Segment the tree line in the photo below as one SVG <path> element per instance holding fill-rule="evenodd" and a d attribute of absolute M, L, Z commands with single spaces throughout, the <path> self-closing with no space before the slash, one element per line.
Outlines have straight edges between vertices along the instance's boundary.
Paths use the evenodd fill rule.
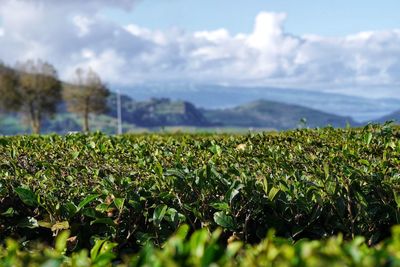
<path fill-rule="evenodd" d="M 75 72 L 75 79 L 70 83 L 63 83 L 59 80 L 57 71 L 54 66 L 47 62 L 40 60 L 29 60 L 22 63 L 18 63 L 12 68 L 0 62 L 0 110 L 4 112 L 14 112 L 22 114 L 30 126 L 33 133 L 40 134 L 42 123 L 45 118 L 52 117 L 57 113 L 57 109 L 62 101 L 65 101 L 68 111 L 80 115 L 83 121 L 82 130 L 86 132 L 90 131 L 89 124 L 89 114 L 105 113 L 107 105 L 107 99 L 110 93 L 109 89 L 102 81 L 99 75 L 91 69 L 85 70 L 78 68 Z"/>

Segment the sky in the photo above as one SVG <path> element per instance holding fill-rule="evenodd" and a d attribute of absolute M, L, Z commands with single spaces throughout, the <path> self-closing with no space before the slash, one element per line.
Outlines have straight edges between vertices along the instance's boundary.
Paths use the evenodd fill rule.
<path fill-rule="evenodd" d="M 62 79 L 68 81 L 73 79 L 76 67 L 95 69 L 112 88 L 120 86 L 128 87 L 148 83 L 171 84 L 176 83 L 199 84 L 216 84 L 230 86 L 252 86 L 298 88 L 320 91 L 327 91 L 367 97 L 400 97 L 400 17 L 397 12 L 400 8 L 400 2 L 396 0 L 366 1 L 324 0 L 248 0 L 244 1 L 212 0 L 68 0 L 0 0 L 0 60 L 12 65 L 17 61 L 39 58 L 46 60 L 55 65 Z"/>
<path fill-rule="evenodd" d="M 298 35 L 311 34 L 317 34 L 327 36 L 340 36 L 357 33 L 361 31 L 386 30 L 400 27 L 400 20 L 399 11 L 400 5 L 398 0 L 369 1 L 361 0 L 300 0 L 206 0 L 153 0 L 149 1 L 143 1 L 133 9 L 128 11 L 114 8 L 110 8 L 102 11 L 103 14 L 121 24 L 135 23 L 153 30 L 161 29 L 165 30 L 172 27 L 180 27 L 190 31 L 212 30 L 223 27 L 232 33 L 240 33 L 252 31 L 254 18 L 260 11 L 279 12 L 287 13 L 288 17 L 285 23 L 285 27 L 288 32 Z"/>

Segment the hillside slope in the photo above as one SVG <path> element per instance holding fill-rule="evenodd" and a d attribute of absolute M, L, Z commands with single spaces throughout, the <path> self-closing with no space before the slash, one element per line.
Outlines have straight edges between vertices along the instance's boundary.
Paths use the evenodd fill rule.
<path fill-rule="evenodd" d="M 212 124 L 204 117 L 203 113 L 199 110 L 191 103 L 184 101 L 174 101 L 164 98 L 159 99 L 155 98 L 148 100 L 138 102 L 126 96 L 121 96 L 122 120 L 127 123 L 142 127 L 176 126 L 180 125 L 191 126 L 199 126 L 203 127 L 212 126 Z M 116 95 L 112 94 L 109 100 L 109 110 L 106 115 L 117 118 L 117 112 Z"/>
<path fill-rule="evenodd" d="M 214 109 L 231 108 L 262 99 L 289 104 L 299 105 L 328 113 L 344 116 L 351 116 L 355 121 L 362 122 L 374 119 L 395 111 L 400 108 L 400 99 L 392 98 L 372 98 L 328 92 L 320 88 L 320 90 L 309 90 L 297 88 L 279 88 L 267 87 L 235 86 L 231 85 L 227 86 L 207 84 L 185 84 L 155 83 L 122 88 L 122 91 L 138 100 L 144 100 L 154 96 L 173 99 L 184 99 L 192 103 L 197 107 L 208 109 Z"/>
<path fill-rule="evenodd" d="M 252 127 L 272 128 L 281 130 L 282 129 L 288 129 L 297 127 L 302 119 L 306 119 L 306 125 L 310 127 L 321 127 L 329 125 L 336 127 L 344 127 L 348 123 L 354 126 L 358 124 L 351 118 L 335 115 L 296 105 L 287 104 L 264 100 L 258 100 L 245 105 L 242 105 L 234 108 L 214 110 L 203 110 L 206 118 L 215 123 L 220 123 L 227 126 Z"/>
<path fill-rule="evenodd" d="M 400 122 L 400 110 L 398 110 L 394 112 L 379 118 L 375 120 L 373 120 L 373 122 L 382 123 L 384 123 L 388 121 L 395 121 L 398 125 Z"/>
<path fill-rule="evenodd" d="M 344 127 L 348 123 L 353 126 L 359 125 L 352 118 L 339 116 L 300 106 L 264 100 L 259 100 L 233 108 L 210 110 L 196 108 L 192 103 L 184 101 L 174 101 L 166 98 L 141 101 L 136 101 L 126 95 L 121 97 L 123 129 L 127 132 L 139 128 L 149 128 L 175 126 L 210 127 L 261 128 L 268 128 L 282 130 L 298 127 L 303 118 L 307 120 L 306 127 L 322 127 L 330 125 L 337 127 Z M 81 131 L 81 117 L 67 112 L 65 103 L 60 103 L 59 112 L 54 118 L 48 119 L 43 122 L 43 133 L 53 132 L 62 134 L 71 131 Z M 106 114 L 99 116 L 91 116 L 90 124 L 91 130 L 100 130 L 107 133 L 115 133 L 117 122 L 117 114 L 116 95 L 112 94 L 108 101 L 108 110 Z M 7 115 L 3 114 L 0 118 L 0 134 L 9 134 L 28 133 L 29 129 L 20 123 L 19 117 L 15 115 Z"/>

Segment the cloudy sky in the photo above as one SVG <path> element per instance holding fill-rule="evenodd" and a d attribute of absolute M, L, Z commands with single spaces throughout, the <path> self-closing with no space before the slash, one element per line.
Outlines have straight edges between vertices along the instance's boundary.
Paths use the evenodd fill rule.
<path fill-rule="evenodd" d="M 373 97 L 391 96 L 400 98 L 400 17 L 398 13 L 400 2 L 396 0 L 366 1 L 356 0 L 322 0 L 245 0 L 136 0 L 0 0 L 0 59 L 9 64 L 32 58 L 42 58 L 54 64 L 63 80 L 70 80 L 76 67 L 90 67 L 99 72 L 104 80 L 114 87 L 121 85 L 128 86 L 145 83 L 183 83 L 287 87 L 329 91 Z"/>

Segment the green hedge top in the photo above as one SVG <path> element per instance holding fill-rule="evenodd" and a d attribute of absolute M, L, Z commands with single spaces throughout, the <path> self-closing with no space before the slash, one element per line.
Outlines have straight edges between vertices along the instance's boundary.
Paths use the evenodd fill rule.
<path fill-rule="evenodd" d="M 282 133 L 267 133 L 243 135 L 139 135 L 107 136 L 99 133 L 88 135 L 75 134 L 65 135 L 0 137 L 0 239 L 10 236 L 27 240 L 40 240 L 50 243 L 61 230 L 69 230 L 76 239 L 76 248 L 90 248 L 89 240 L 95 236 L 117 242 L 119 250 L 137 250 L 148 242 L 160 245 L 182 224 L 188 224 L 191 231 L 205 227 L 212 230 L 222 226 L 222 238 L 240 240 L 246 243 L 255 243 L 264 238 L 270 229 L 275 229 L 278 236 L 293 240 L 305 238 L 318 239 L 342 233 L 345 239 L 363 235 L 368 244 L 374 244 L 390 235 L 390 227 L 400 222 L 400 132 L 395 127 L 370 125 L 362 129 L 339 129 L 299 130 Z"/>

